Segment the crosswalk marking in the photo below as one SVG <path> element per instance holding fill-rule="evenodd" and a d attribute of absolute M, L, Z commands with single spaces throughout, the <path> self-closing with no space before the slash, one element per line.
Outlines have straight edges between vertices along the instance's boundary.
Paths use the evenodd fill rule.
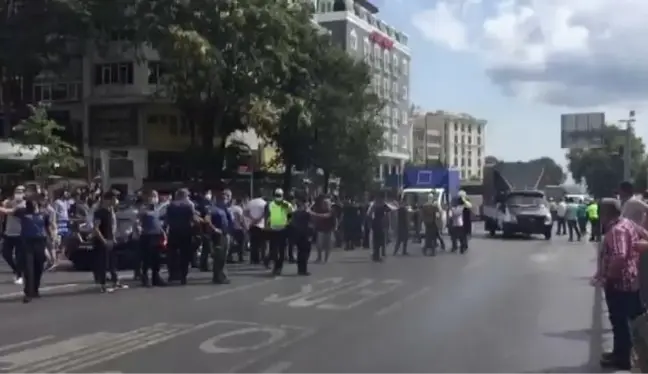
<path fill-rule="evenodd" d="M 0 366 L 3 372 L 67 372 L 76 371 L 93 366 L 150 346 L 161 343 L 187 333 L 210 326 L 216 322 L 209 322 L 198 325 L 176 324 L 161 323 L 123 333 L 115 333 L 101 332 L 72 338 L 13 353 L 0 357 Z M 19 343 L 5 349 L 6 351 L 44 341 L 44 337 L 26 342 Z"/>
<path fill-rule="evenodd" d="M 46 341 L 54 338 L 54 336 L 52 335 L 47 335 L 49 336 L 45 336 L 34 339 L 16 343 L 10 344 L 4 346 L 0 346 L 0 352 L 2 352 L 11 351 L 21 347 L 32 345 L 37 343 Z"/>

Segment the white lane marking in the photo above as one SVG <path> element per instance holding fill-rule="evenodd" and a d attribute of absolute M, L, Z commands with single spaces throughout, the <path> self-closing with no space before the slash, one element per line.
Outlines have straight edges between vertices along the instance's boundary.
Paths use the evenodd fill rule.
<path fill-rule="evenodd" d="M 275 354 L 281 350 L 291 345 L 308 338 L 315 334 L 316 330 L 314 329 L 310 329 L 306 330 L 302 328 L 303 332 L 294 338 L 285 340 L 283 343 L 279 343 L 274 345 L 264 352 L 259 354 L 248 360 L 244 361 L 228 370 L 228 372 L 235 373 L 243 370 L 265 358 Z M 279 327 L 285 327 L 284 325 Z"/>
<path fill-rule="evenodd" d="M 0 352 L 10 351 L 15 349 L 34 344 L 48 340 L 52 339 L 55 337 L 52 335 L 46 335 L 48 336 L 44 336 L 34 339 L 25 341 L 11 344 L 3 346 L 0 347 Z"/>
<path fill-rule="evenodd" d="M 332 298 L 355 290 L 364 288 L 374 283 L 373 279 L 366 279 L 359 282 L 357 281 L 352 281 L 340 284 L 340 285 L 330 292 L 327 291 L 331 290 L 327 288 L 326 292 L 322 291 L 313 293 L 312 295 L 307 295 L 291 301 L 288 304 L 288 306 L 297 308 L 310 307 L 322 303 Z M 313 298 L 316 296 L 321 296 L 321 297 Z"/>
<path fill-rule="evenodd" d="M 220 334 L 209 339 L 200 344 L 199 349 L 203 352 L 209 354 L 232 353 L 237 353 L 253 351 L 260 349 L 273 344 L 285 338 L 288 333 L 284 330 L 279 328 L 267 326 L 261 326 L 257 327 L 248 327 Z M 234 336 L 252 334 L 255 333 L 266 333 L 268 338 L 260 342 L 255 342 L 251 345 L 232 347 L 219 346 L 218 343 L 222 340 Z"/>
<path fill-rule="evenodd" d="M 262 301 L 265 303 L 282 303 L 309 296 L 312 296 L 324 294 L 330 291 L 333 291 L 345 286 L 355 283 L 354 281 L 341 284 L 344 278 L 340 277 L 336 277 L 332 278 L 327 278 L 319 280 L 313 283 L 301 286 L 300 291 L 291 295 L 283 296 L 275 293 L 267 297 Z M 314 285 L 324 285 L 327 284 L 333 284 L 333 286 L 331 287 L 319 289 Z"/>
<path fill-rule="evenodd" d="M 23 351 L 9 356 L 0 357 L 0 362 L 11 363 L 10 367 L 2 369 L 18 372 L 69 372 L 76 371 L 102 363 L 166 341 L 191 332 L 206 328 L 221 321 L 211 321 L 200 325 L 172 324 L 162 323 L 138 329 L 124 333 L 109 333 L 103 332 L 70 339 L 65 341 L 35 349 Z"/>
<path fill-rule="evenodd" d="M 377 297 L 388 294 L 404 284 L 404 281 L 400 280 L 384 280 L 377 283 L 379 285 L 388 285 L 380 290 L 372 289 L 368 287 L 359 288 L 357 295 L 358 297 L 354 299 L 351 303 L 344 305 L 329 303 L 317 305 L 317 309 L 334 310 L 350 310 L 364 303 L 377 298 Z M 348 296 L 348 293 L 355 291 L 355 287 L 354 289 L 350 289 L 346 292 L 341 294 Z"/>
<path fill-rule="evenodd" d="M 379 310 L 374 314 L 377 316 L 383 316 L 401 309 L 405 306 L 406 303 L 413 301 L 431 291 L 433 289 L 430 287 L 425 287 L 407 296 L 402 299 L 395 302 Z"/>
<path fill-rule="evenodd" d="M 243 285 L 231 288 L 227 288 L 217 292 L 197 297 L 193 300 L 197 301 L 201 301 L 223 296 L 228 294 L 246 290 L 265 285 L 280 279 L 276 278 L 274 279 L 264 280 L 264 281 L 248 284 Z"/>
<path fill-rule="evenodd" d="M 282 373 L 288 370 L 293 365 L 291 362 L 283 361 L 282 362 L 278 362 L 270 366 L 266 369 L 261 372 L 263 373 Z"/>
<path fill-rule="evenodd" d="M 56 290 L 72 288 L 78 287 L 81 285 L 79 284 L 62 284 L 60 285 L 48 286 L 40 288 L 40 292 L 44 292 Z M 0 299 L 6 299 L 18 297 L 23 295 L 22 291 L 18 292 L 14 292 L 10 293 L 0 294 Z"/>

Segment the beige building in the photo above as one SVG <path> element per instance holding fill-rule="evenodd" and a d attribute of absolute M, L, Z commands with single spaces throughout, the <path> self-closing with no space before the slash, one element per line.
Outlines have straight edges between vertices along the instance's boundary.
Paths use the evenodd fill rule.
<path fill-rule="evenodd" d="M 412 161 L 416 164 L 421 164 L 441 162 L 460 171 L 462 180 L 482 180 L 482 171 L 485 154 L 485 131 L 486 121 L 478 119 L 463 113 L 458 114 L 442 111 L 419 113 L 413 118 L 412 151 Z"/>

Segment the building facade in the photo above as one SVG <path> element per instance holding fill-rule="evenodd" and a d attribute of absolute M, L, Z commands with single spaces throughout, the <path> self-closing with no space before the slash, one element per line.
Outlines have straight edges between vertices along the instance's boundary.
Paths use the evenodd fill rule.
<path fill-rule="evenodd" d="M 483 167 L 485 155 L 485 148 L 486 136 L 485 131 L 486 121 L 479 119 L 467 114 L 458 114 L 442 111 L 422 113 L 413 118 L 412 159 L 415 164 L 435 164 L 440 163 L 459 170 L 462 180 L 468 180 L 481 181 L 483 177 Z"/>
<path fill-rule="evenodd" d="M 410 99 L 409 95 L 410 81 L 410 53 L 407 35 L 388 25 L 377 17 L 378 9 L 367 1 L 359 0 L 319 0 L 315 17 L 319 24 L 330 30 L 333 41 L 344 48 L 349 54 L 363 60 L 371 67 L 373 74 L 373 91 L 386 102 L 383 115 L 384 121 L 384 136 L 387 146 L 381 154 L 381 166 L 376 172 L 376 177 L 382 179 L 387 175 L 400 172 L 404 164 L 410 157 L 410 152 L 412 131 L 409 119 Z"/>

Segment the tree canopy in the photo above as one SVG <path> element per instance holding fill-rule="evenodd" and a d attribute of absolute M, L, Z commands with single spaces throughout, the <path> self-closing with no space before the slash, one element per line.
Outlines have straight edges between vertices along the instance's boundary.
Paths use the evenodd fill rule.
<path fill-rule="evenodd" d="M 625 150 L 625 140 L 626 132 L 613 125 L 608 125 L 603 134 L 603 146 L 599 148 L 583 149 L 572 149 L 567 154 L 568 168 L 573 178 L 577 183 L 586 182 L 589 193 L 596 197 L 606 197 L 614 195 L 619 184 L 623 179 L 623 152 L 630 152 L 631 163 L 630 167 L 631 175 L 635 181 L 638 189 L 646 189 L 646 169 L 648 165 L 645 155 L 645 146 L 642 140 L 632 133 L 631 149 Z"/>
<path fill-rule="evenodd" d="M 136 63 L 148 63 L 147 59 L 159 62 L 161 75 L 160 89 L 152 99 L 175 105 L 186 120 L 198 148 L 187 150 L 192 165 L 201 171 L 201 175 L 215 179 L 219 177 L 225 160 L 236 160 L 228 150 L 228 138 L 237 131 L 253 130 L 269 143 L 277 147 L 287 174 L 294 169 L 320 169 L 349 183 L 363 183 L 370 178 L 383 144 L 380 112 L 383 104 L 371 91 L 371 75 L 366 65 L 350 56 L 332 42 L 312 20 L 312 3 L 287 0 L 157 0 L 31 0 L 18 7 L 8 8 L 5 2 L 0 3 L 0 64 L 4 67 L 2 78 L 5 103 L 32 115 L 29 121 L 21 123 L 21 128 L 45 136 L 52 146 L 60 146 L 64 153 L 68 148 L 54 137 L 56 130 L 44 108 L 27 106 L 34 100 L 21 92 L 31 92 L 34 79 L 43 72 L 50 72 L 54 78 L 65 72 L 66 62 L 91 50 L 95 53 L 111 53 L 106 46 L 114 34 L 127 36 L 123 47 L 136 55 Z"/>

